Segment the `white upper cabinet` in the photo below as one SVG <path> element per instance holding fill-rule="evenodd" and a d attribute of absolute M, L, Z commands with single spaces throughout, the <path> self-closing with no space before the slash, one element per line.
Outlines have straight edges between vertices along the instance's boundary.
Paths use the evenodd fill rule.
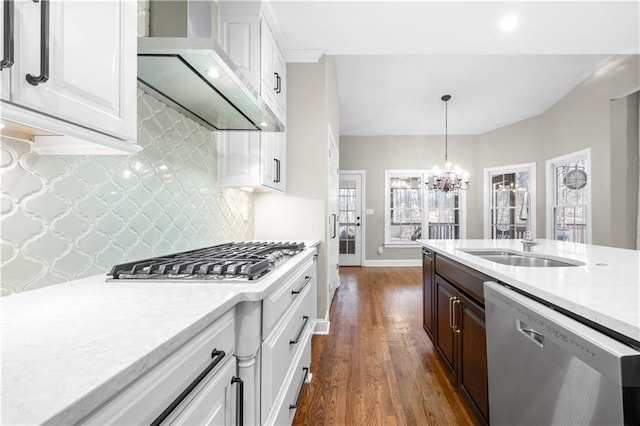
<path fill-rule="evenodd" d="M 218 187 L 240 187 L 281 191 L 286 191 L 286 134 L 271 132 L 218 132 Z"/>
<path fill-rule="evenodd" d="M 272 30 L 274 25 L 266 2 L 258 2 L 218 1 L 220 42 L 226 52 L 255 90 L 259 92 L 262 99 L 283 123 L 286 121 L 286 62 Z"/>
<path fill-rule="evenodd" d="M 262 100 L 286 126 L 286 63 L 268 22 L 270 14 L 265 12 L 267 6 L 262 2 L 219 1 L 218 6 L 220 23 L 219 27 L 221 44 L 231 59 L 254 88 L 259 91 Z M 286 133 L 263 132 L 218 132 L 218 185 L 224 187 L 242 187 L 281 191 L 286 191 Z"/>
<path fill-rule="evenodd" d="M 12 29 L 3 24 L 3 54 L 6 59 L 8 47 L 6 41 L 13 29 L 13 65 L 2 70 L 2 118 L 38 129 L 35 134 L 44 131 L 52 136 L 35 136 L 33 149 L 54 152 L 59 148 L 66 153 L 124 153 L 138 151 L 135 144 L 137 127 L 136 104 L 136 3 L 129 1 L 54 1 L 4 0 L 3 15 L 11 12 L 7 2 L 13 7 Z"/>
<path fill-rule="evenodd" d="M 283 122 L 285 121 L 286 99 L 285 86 L 286 88 L 286 64 L 270 29 L 267 23 L 263 20 L 261 24 L 261 95 L 266 103 Z"/>

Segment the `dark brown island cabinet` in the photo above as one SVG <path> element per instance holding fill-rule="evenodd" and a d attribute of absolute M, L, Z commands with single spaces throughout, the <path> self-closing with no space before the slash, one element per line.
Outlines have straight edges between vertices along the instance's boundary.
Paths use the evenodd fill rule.
<path fill-rule="evenodd" d="M 469 401 L 480 421 L 485 424 L 489 423 L 487 361 L 485 330 L 485 315 L 483 289 L 483 282 L 496 280 L 473 269 L 449 259 L 423 247 L 423 301 L 424 305 L 423 326 L 436 348 L 449 372 L 453 382 Z"/>

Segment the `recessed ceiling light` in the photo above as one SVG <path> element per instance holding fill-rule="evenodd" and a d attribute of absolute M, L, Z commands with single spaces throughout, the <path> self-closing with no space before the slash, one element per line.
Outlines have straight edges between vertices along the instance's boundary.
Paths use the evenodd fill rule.
<path fill-rule="evenodd" d="M 518 20 L 517 16 L 513 15 L 505 15 L 500 22 L 500 29 L 504 32 L 513 31 L 511 30 L 515 29 L 518 23 Z"/>
<path fill-rule="evenodd" d="M 263 121 L 260 123 L 259 124 L 260 126 L 264 128 L 264 127 L 268 127 L 268 123 L 267 123 Z"/>

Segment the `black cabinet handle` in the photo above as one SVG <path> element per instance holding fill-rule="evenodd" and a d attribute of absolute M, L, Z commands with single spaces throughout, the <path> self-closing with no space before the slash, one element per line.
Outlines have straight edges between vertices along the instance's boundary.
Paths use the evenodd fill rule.
<path fill-rule="evenodd" d="M 243 380 L 239 377 L 233 377 L 230 384 L 238 384 L 237 393 L 236 416 L 236 426 L 243 426 L 244 422 L 243 421 L 243 412 L 244 384 Z"/>
<path fill-rule="evenodd" d="M 305 280 L 302 286 L 297 290 L 292 290 L 292 295 L 300 294 L 308 284 L 310 281 L 312 277 L 310 276 L 305 276 Z"/>
<path fill-rule="evenodd" d="M 49 0 L 32 0 L 36 2 L 40 1 L 41 5 L 41 35 L 40 58 L 40 76 L 34 76 L 31 74 L 27 74 L 26 77 L 27 82 L 35 86 L 39 85 L 41 83 L 45 83 L 49 78 L 49 21 L 50 9 Z"/>
<path fill-rule="evenodd" d="M 277 86 L 276 93 L 281 93 L 281 78 L 279 74 L 277 74 Z"/>
<path fill-rule="evenodd" d="M 212 370 L 222 361 L 225 356 L 225 351 L 220 351 L 214 348 L 211 354 L 212 361 L 174 400 L 151 424 L 153 426 L 159 426 L 171 413 L 193 390 L 207 375 Z"/>
<path fill-rule="evenodd" d="M 309 320 L 309 317 L 307 316 L 303 316 L 303 322 L 301 327 L 295 340 L 290 340 L 290 345 L 296 344 L 300 342 L 299 341 L 304 331 Z"/>
<path fill-rule="evenodd" d="M 274 158 L 273 160 L 275 169 L 275 177 L 273 177 L 273 181 L 274 183 L 278 182 L 277 177 L 278 171 L 278 159 Z"/>
<path fill-rule="evenodd" d="M 278 77 L 279 77 L 277 72 L 274 72 L 274 82 L 275 86 L 273 90 L 277 92 L 278 88 Z"/>
<path fill-rule="evenodd" d="M 3 52 L 4 57 L 0 63 L 0 69 L 10 68 L 14 63 L 14 0 L 4 0 L 4 32 L 3 37 L 4 41 Z"/>
<path fill-rule="evenodd" d="M 302 392 L 309 370 L 308 366 L 303 368 L 304 374 L 298 392 L 295 403 L 294 404 L 290 404 L 289 409 L 296 409 L 299 405 L 300 400 L 302 393 Z"/>

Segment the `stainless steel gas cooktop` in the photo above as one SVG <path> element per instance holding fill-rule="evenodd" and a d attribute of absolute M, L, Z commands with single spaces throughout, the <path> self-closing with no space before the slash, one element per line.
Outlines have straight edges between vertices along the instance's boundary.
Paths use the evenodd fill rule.
<path fill-rule="evenodd" d="M 280 263 L 304 250 L 305 246 L 303 242 L 242 242 L 240 243 L 230 243 L 127 263 L 117 265 L 107 274 L 110 279 L 119 279 L 202 280 L 249 281 L 258 279 L 274 269 Z"/>

